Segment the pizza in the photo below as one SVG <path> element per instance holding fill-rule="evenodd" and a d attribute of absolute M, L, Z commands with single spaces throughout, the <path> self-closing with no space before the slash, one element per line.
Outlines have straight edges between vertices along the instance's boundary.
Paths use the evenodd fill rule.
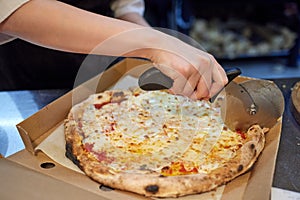
<path fill-rule="evenodd" d="M 160 197 L 175 197 L 209 191 L 230 181 L 250 169 L 257 159 L 264 147 L 265 139 L 264 135 L 268 130 L 257 125 L 252 125 L 246 133 L 238 130 L 231 131 L 223 123 L 220 112 L 220 107 L 203 100 L 192 100 L 186 97 L 172 94 L 165 90 L 153 91 L 146 91 L 136 88 L 125 90 L 109 90 L 99 93 L 90 95 L 86 100 L 72 107 L 65 121 L 66 155 L 71 160 L 90 178 L 102 184 L 116 189 L 128 191 L 147 196 Z"/>

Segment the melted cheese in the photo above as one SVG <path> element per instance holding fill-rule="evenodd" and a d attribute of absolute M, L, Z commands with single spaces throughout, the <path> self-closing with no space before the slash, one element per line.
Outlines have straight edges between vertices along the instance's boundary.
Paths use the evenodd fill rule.
<path fill-rule="evenodd" d="M 144 92 L 136 96 L 125 93 L 127 99 L 118 103 L 111 103 L 103 104 L 101 108 L 97 108 L 93 105 L 89 105 L 83 114 L 82 121 L 82 128 L 85 135 L 83 142 L 85 144 L 93 144 L 92 148 L 92 152 L 98 153 L 105 152 L 109 159 L 102 161 L 117 171 L 124 170 L 133 171 L 141 169 L 151 169 L 159 172 L 164 166 L 172 166 L 171 163 L 178 162 L 184 163 L 184 169 L 194 173 L 197 167 L 197 171 L 208 172 L 216 168 L 225 161 L 233 157 L 240 141 L 236 134 L 230 131 L 223 131 L 224 126 L 218 109 L 213 107 L 209 102 L 203 101 L 193 101 L 185 97 L 170 94 L 166 92 L 156 91 Z M 94 99 L 95 104 L 100 100 L 95 97 L 90 97 Z M 102 97 L 108 98 L 106 94 Z"/>

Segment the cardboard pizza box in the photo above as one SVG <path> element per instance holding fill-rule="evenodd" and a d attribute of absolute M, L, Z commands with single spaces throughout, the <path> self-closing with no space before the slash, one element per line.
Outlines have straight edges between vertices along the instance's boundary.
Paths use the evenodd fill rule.
<path fill-rule="evenodd" d="M 35 151 L 36 147 L 40 144 L 61 126 L 69 111 L 73 105 L 80 102 L 86 98 L 92 93 L 104 91 L 112 86 L 119 80 L 126 75 L 137 77 L 145 70 L 152 66 L 150 63 L 144 60 L 134 59 L 126 59 L 111 67 L 103 73 L 98 75 L 77 87 L 71 91 L 48 105 L 30 117 L 21 122 L 17 126 L 19 132 L 25 145 L 25 149 L 1 161 L 6 167 L 7 174 L 16 174 L 11 177 L 7 184 L 12 187 L 22 188 L 23 182 L 18 181 L 18 174 L 26 173 L 34 174 L 37 178 L 31 180 L 29 185 L 26 186 L 26 191 L 22 190 L 24 194 L 52 192 L 54 187 L 65 188 L 65 190 L 58 189 L 55 195 L 57 200 L 66 194 L 64 193 L 80 190 L 72 199 L 81 199 L 86 198 L 86 193 L 90 194 L 92 200 L 95 195 L 101 200 L 111 199 L 115 200 L 124 199 L 155 199 L 128 192 L 113 189 L 102 186 L 89 178 L 83 174 L 66 167 L 60 163 L 53 160 L 42 151 Z M 202 194 L 190 195 L 178 198 L 177 199 L 189 200 L 196 199 L 220 199 L 224 200 L 235 199 L 269 199 L 274 171 L 277 152 L 279 144 L 281 129 L 281 120 L 266 134 L 266 146 L 253 168 L 246 173 L 238 177 L 224 186 L 222 186 L 213 191 Z M 17 200 L 17 195 L 8 190 L 1 189 L 1 193 L 10 197 L 15 196 Z M 42 184 L 46 184 L 49 179 L 49 189 L 45 188 L 41 191 L 39 185 L 42 178 Z M 246 77 L 239 77 L 234 80 L 240 82 L 250 79 Z M 22 199 L 35 199 L 31 195 L 27 196 L 23 194 Z M 1 177 L 4 172 L 0 170 Z"/>

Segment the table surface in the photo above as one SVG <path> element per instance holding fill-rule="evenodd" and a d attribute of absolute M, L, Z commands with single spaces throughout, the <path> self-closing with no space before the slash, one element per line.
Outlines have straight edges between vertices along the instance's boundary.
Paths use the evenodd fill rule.
<path fill-rule="evenodd" d="M 294 191 L 300 192 L 300 126 L 295 119 L 291 111 L 291 104 L 292 106 L 291 97 L 291 90 L 294 85 L 300 80 L 300 78 L 294 78 L 292 79 L 275 79 L 273 80 L 281 90 L 284 96 L 285 100 L 285 109 L 283 117 L 281 137 L 277 158 L 274 177 L 273 182 L 273 186 Z"/>
<path fill-rule="evenodd" d="M 43 107 L 69 91 L 65 89 L 56 89 L 54 90 L 17 91 L 10 91 L 0 92 L 0 105 L 2 105 L 0 112 L 0 153 L 3 155 L 8 156 L 24 148 L 21 140 L 15 127 L 15 125 L 36 112 Z M 290 78 L 288 79 L 273 79 L 273 80 L 281 90 L 285 99 L 285 110 L 283 118 L 281 138 L 277 157 L 274 177 L 273 182 L 273 187 L 284 189 L 292 191 L 300 192 L 300 126 L 294 118 L 291 112 L 290 101 L 291 89 L 296 82 L 300 81 L 300 78 Z"/>

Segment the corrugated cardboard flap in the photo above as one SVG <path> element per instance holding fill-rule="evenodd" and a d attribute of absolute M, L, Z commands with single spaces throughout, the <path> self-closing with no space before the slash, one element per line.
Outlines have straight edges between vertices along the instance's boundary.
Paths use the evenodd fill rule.
<path fill-rule="evenodd" d="M 103 73 L 100 74 L 80 85 L 60 98 L 56 100 L 49 104 L 39 111 L 17 125 L 17 128 L 25 145 L 25 148 L 33 154 L 36 146 L 42 141 L 50 134 L 52 129 L 56 127 L 63 122 L 72 106 L 73 105 L 80 102 L 86 98 L 91 94 L 96 92 L 100 92 L 108 88 L 118 81 L 120 78 L 130 71 L 131 74 L 137 76 L 151 65 L 151 63 L 145 60 L 135 59 L 125 59 L 107 70 Z"/>

